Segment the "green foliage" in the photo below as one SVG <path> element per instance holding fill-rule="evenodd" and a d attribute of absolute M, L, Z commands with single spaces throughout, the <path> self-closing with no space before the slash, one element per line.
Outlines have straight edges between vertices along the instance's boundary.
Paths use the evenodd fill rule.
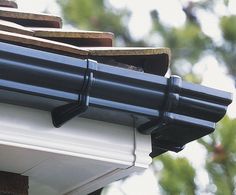
<path fill-rule="evenodd" d="M 102 0 L 63 0 L 57 2 L 61 4 L 63 11 L 65 20 L 80 29 L 88 30 L 103 31 L 111 32 L 115 33 L 116 38 L 126 46 L 137 46 L 135 45 L 143 46 L 145 45 L 144 41 L 135 42 L 129 32 L 126 22 L 128 20 L 130 13 L 128 10 L 124 9 L 117 11 L 110 5 L 108 1 Z"/>
<path fill-rule="evenodd" d="M 234 183 L 234 179 L 236 176 L 236 120 L 231 120 L 226 116 L 218 125 L 215 133 L 211 135 L 207 141 L 203 139 L 199 142 L 204 145 L 208 152 L 208 160 L 206 164 L 206 168 L 212 180 L 212 182 L 217 188 L 216 195 L 229 195 L 234 194 L 236 188 Z"/>
<path fill-rule="evenodd" d="M 197 22 L 193 19 L 195 15 L 190 14 L 191 19 L 182 26 L 177 28 L 175 27 L 167 27 L 161 23 L 158 17 L 158 13 L 152 10 L 151 15 L 153 22 L 153 33 L 158 32 L 162 36 L 164 41 L 164 45 L 170 47 L 172 51 L 172 65 L 171 67 L 172 73 L 180 75 L 185 76 L 181 70 L 181 66 L 177 66 L 176 61 L 183 59 L 193 64 L 197 63 L 205 51 L 212 48 L 212 40 L 206 35 L 202 32 L 201 28 Z M 187 72 L 189 73 L 184 74 L 191 74 L 191 72 Z"/>
<path fill-rule="evenodd" d="M 236 63 L 235 65 L 236 59 L 236 45 L 234 45 L 230 43 L 229 44 L 225 43 L 222 47 L 216 47 L 215 52 L 218 55 L 216 56 L 222 64 L 226 65 L 229 71 L 231 76 L 233 76 L 236 80 Z"/>
<path fill-rule="evenodd" d="M 231 15 L 229 16 L 223 16 L 220 21 L 220 24 L 225 41 L 223 45 L 219 47 L 216 47 L 215 50 L 217 56 L 221 58 L 219 59 L 223 61 L 221 62 L 226 65 L 228 67 L 231 74 L 233 76 L 236 78 L 236 63 L 235 65 L 236 59 L 236 29 L 234 28 L 236 25 L 236 17 L 235 15 Z"/>
<path fill-rule="evenodd" d="M 196 186 L 194 182 L 195 172 L 194 168 L 192 167 L 186 158 L 179 158 L 175 159 L 169 155 L 163 155 L 159 157 L 155 160 L 160 160 L 163 164 L 163 168 L 160 174 L 160 179 L 159 184 L 161 185 L 163 192 L 163 194 L 170 195 L 180 195 L 178 194 L 187 195 L 194 195 L 195 193 Z"/>
<path fill-rule="evenodd" d="M 225 16 L 221 18 L 220 25 L 222 30 L 223 36 L 225 39 L 226 40 L 232 43 L 233 44 L 235 44 L 236 42 L 236 28 L 232 28 L 232 26 L 236 27 L 236 16 L 234 15 L 230 15 L 232 16 Z"/>
<path fill-rule="evenodd" d="M 173 53 L 172 59 L 172 63 L 174 63 L 176 59 L 180 59 L 181 58 L 186 60 L 193 64 L 197 62 L 201 56 L 204 51 L 210 46 L 211 42 L 209 38 L 205 35 L 202 32 L 198 25 L 191 23 L 186 23 L 183 27 L 171 29 L 168 34 L 162 36 L 166 36 L 165 41 L 165 45 L 168 45 L 171 49 L 172 47 L 172 55 Z M 176 66 L 176 72 L 178 72 L 178 68 Z"/>
<path fill-rule="evenodd" d="M 92 30 L 112 31 L 117 33 L 119 34 L 121 29 L 123 28 L 123 27 L 121 23 L 121 18 L 125 13 L 126 15 L 125 11 L 123 11 L 119 13 L 114 13 L 110 10 L 105 7 L 105 2 L 102 0 L 71 0 L 66 3 L 65 4 L 65 1 L 60 2 L 63 4 L 64 11 L 64 15 L 65 19 L 74 24 L 78 27 L 80 28 Z"/>

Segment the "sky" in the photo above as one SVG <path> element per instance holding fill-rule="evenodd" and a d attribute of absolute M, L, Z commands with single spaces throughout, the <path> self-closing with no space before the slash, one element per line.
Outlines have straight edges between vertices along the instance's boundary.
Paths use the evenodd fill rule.
<path fill-rule="evenodd" d="M 159 0 L 146 0 L 144 4 L 143 1 L 131 0 L 109 0 L 116 8 L 121 8 L 128 7 L 132 12 L 132 16 L 128 24 L 131 32 L 135 39 L 142 39 L 147 38 L 147 35 L 151 27 L 151 21 L 149 11 L 155 7 L 159 12 L 160 19 L 167 25 L 177 27 L 183 25 L 186 19 L 184 13 L 179 8 L 181 7 L 181 3 L 185 4 L 188 0 L 167 0 L 163 1 Z M 203 75 L 202 85 L 203 85 L 231 92 L 234 92 L 234 99 L 236 100 L 236 93 L 233 79 L 228 76 L 226 68 L 220 65 L 213 56 L 204 56 L 194 67 L 194 72 Z M 193 166 L 198 169 L 197 176 L 197 181 L 203 188 L 209 182 L 209 178 L 203 168 L 206 157 L 206 153 L 197 142 L 189 143 L 183 151 L 174 156 L 178 157 L 183 156 L 188 158 Z M 26 11 L 41 12 L 45 10 L 45 7 L 51 13 L 57 15 L 61 15 L 60 9 L 54 0 L 17 0 L 19 9 Z M 156 185 L 156 181 L 153 173 L 148 170 L 140 177 L 136 176 L 121 185 L 122 190 L 129 192 L 133 185 L 139 186 L 142 185 L 146 193 L 150 195 L 155 195 L 158 193 L 153 189 Z M 220 32 L 218 28 L 218 20 L 215 16 L 203 11 L 199 11 L 198 13 L 204 33 L 214 38 L 215 41 L 220 41 Z M 225 10 L 220 4 L 216 6 L 216 11 L 223 15 L 232 14 L 236 14 L 236 0 L 231 0 L 230 3 L 229 10 Z M 232 118 L 236 118 L 236 101 L 235 101 L 230 106 L 228 110 L 228 115 Z M 121 191 L 117 190 L 110 193 L 114 195 L 120 195 Z M 143 192 L 138 189 L 135 193 L 136 195 L 143 194 Z M 145 183 L 146 180 L 150 181 Z M 198 155 L 191 155 L 196 154 Z"/>

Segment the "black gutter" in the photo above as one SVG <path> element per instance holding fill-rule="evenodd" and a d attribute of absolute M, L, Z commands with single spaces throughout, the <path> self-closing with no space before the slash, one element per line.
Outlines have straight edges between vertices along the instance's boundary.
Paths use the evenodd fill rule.
<path fill-rule="evenodd" d="M 224 115 L 228 106 L 232 101 L 232 95 L 226 92 L 182 81 L 179 77 L 173 76 L 168 79 L 164 77 L 102 64 L 95 61 L 79 59 L 9 44 L 4 43 L 0 43 L 0 88 L 1 92 L 0 99 L 3 102 L 33 107 L 52 111 L 52 117 L 54 126 L 59 127 L 72 118 L 78 115 L 89 118 L 115 123 L 132 126 L 134 116 L 137 121 L 137 127 L 140 132 L 144 134 L 152 134 L 153 152 L 151 155 L 153 157 L 168 150 L 175 151 L 181 150 L 186 143 L 199 138 L 214 131 L 215 123 L 219 121 Z"/>

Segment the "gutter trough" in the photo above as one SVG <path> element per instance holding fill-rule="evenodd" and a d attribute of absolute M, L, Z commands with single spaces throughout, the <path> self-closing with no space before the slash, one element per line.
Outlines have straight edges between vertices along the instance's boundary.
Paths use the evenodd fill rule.
<path fill-rule="evenodd" d="M 132 126 L 135 119 L 136 128 L 143 134 L 151 135 L 153 152 L 150 155 L 154 157 L 169 150 L 177 152 L 183 149 L 185 144 L 213 132 L 215 128 L 215 123 L 219 121 L 225 114 L 228 106 L 232 101 L 232 94 L 222 91 L 198 85 L 185 82 L 180 77 L 174 76 L 167 78 L 160 76 L 112 66 L 104 64 L 88 59 L 79 59 L 62 55 L 0 42 L 0 101 L 7 103 L 21 105 L 49 111 L 52 113 L 52 124 L 57 128 L 70 122 L 69 120 L 77 116 L 130 126 Z"/>

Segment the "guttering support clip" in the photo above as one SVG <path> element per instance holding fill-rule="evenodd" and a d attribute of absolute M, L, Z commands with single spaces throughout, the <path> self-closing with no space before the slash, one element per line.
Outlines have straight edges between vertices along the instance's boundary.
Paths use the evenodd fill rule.
<path fill-rule="evenodd" d="M 178 107 L 180 96 L 179 94 L 181 90 L 182 84 L 182 79 L 178 76 L 172 75 L 168 80 L 166 93 L 164 98 L 164 102 L 162 108 L 161 107 L 160 117 L 157 119 L 152 120 L 146 123 L 139 126 L 138 129 L 141 133 L 146 134 L 151 134 L 152 140 L 152 144 L 153 152 L 149 155 L 153 157 L 158 155 L 155 154 L 160 152 L 161 151 L 165 152 L 169 150 L 171 151 L 178 152 L 182 150 L 184 146 L 177 143 L 172 142 L 167 139 L 158 139 L 160 138 L 163 131 L 168 130 L 168 125 L 175 121 L 175 120 L 174 116 L 173 118 L 170 112 L 173 112 Z M 158 152 L 154 151 L 158 150 Z"/>
<path fill-rule="evenodd" d="M 70 120 L 75 117 L 80 115 L 86 111 L 88 109 L 89 105 L 89 98 L 90 90 L 92 86 L 94 79 L 94 74 L 93 70 L 97 68 L 92 67 L 90 66 L 95 66 L 96 62 L 93 61 L 88 59 L 87 62 L 87 67 L 85 71 L 83 83 L 78 95 L 78 101 L 74 102 L 54 108 L 51 112 L 52 120 L 54 127 L 58 128 L 62 126 L 62 125 Z"/>

